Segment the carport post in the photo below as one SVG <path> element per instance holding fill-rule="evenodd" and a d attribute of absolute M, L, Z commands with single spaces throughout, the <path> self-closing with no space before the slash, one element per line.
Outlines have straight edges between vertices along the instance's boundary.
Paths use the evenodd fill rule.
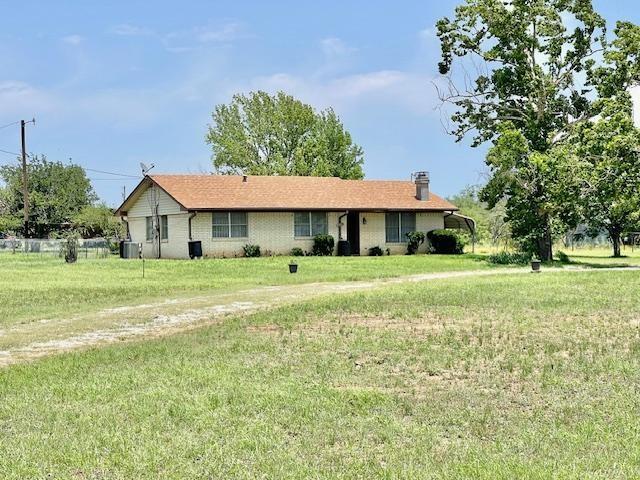
<path fill-rule="evenodd" d="M 472 253 L 475 253 L 475 223 L 474 221 L 473 228 L 470 224 L 469 220 L 466 218 L 464 218 L 466 224 L 472 234 Z"/>

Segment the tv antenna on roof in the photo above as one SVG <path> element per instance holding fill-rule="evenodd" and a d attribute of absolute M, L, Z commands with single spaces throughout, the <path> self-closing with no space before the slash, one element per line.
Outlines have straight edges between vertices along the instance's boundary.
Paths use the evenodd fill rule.
<path fill-rule="evenodd" d="M 142 171 L 143 176 L 146 176 L 149 171 L 155 167 L 154 163 L 149 166 L 142 162 L 140 162 L 140 166 Z"/>

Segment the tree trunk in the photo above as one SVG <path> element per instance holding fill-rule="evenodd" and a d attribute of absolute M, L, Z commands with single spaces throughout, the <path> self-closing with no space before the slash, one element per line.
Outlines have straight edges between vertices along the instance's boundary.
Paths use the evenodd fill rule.
<path fill-rule="evenodd" d="M 615 258 L 621 257 L 621 251 L 620 247 L 621 241 L 620 234 L 619 232 L 615 232 L 611 233 L 610 231 L 609 237 L 610 236 L 613 246 L 613 257 L 617 257 Z"/>
<path fill-rule="evenodd" d="M 544 223 L 544 228 L 542 237 L 537 240 L 538 251 L 537 253 L 540 260 L 545 262 L 553 260 L 552 243 L 552 238 L 548 218 L 545 217 L 543 221 Z"/>
<path fill-rule="evenodd" d="M 552 248 L 552 244 L 549 236 L 545 235 L 539 242 L 538 255 L 539 259 L 544 262 L 550 261 L 553 259 Z"/>

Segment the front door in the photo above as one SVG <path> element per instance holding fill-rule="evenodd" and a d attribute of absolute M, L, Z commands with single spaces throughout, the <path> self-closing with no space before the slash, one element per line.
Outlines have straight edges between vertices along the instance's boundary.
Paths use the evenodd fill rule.
<path fill-rule="evenodd" d="M 360 255 L 360 218 L 359 212 L 349 211 L 347 217 L 347 238 L 350 243 L 351 255 Z"/>

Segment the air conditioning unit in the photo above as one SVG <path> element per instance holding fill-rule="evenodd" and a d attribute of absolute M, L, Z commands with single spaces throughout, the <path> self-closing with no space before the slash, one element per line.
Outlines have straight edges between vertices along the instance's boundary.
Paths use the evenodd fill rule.
<path fill-rule="evenodd" d="M 140 259 L 141 244 L 134 242 L 120 241 L 120 257 L 124 259 Z"/>

